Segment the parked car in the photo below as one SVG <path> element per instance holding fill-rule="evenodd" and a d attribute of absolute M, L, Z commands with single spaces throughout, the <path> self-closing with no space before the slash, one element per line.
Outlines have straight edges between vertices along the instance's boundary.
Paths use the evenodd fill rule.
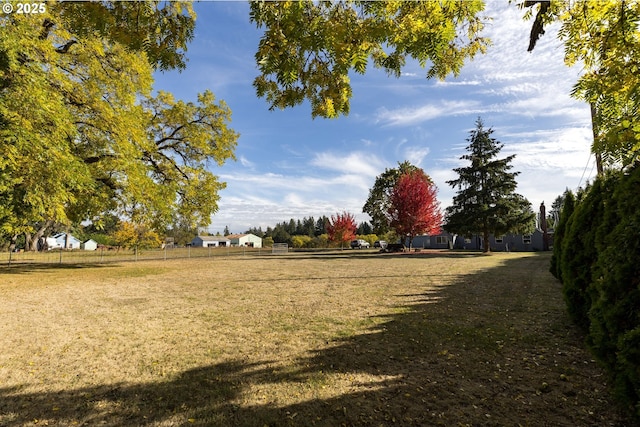
<path fill-rule="evenodd" d="M 366 241 L 362 239 L 356 239 L 358 240 L 353 240 L 351 243 L 351 248 L 354 249 L 358 249 L 367 248 L 367 250 L 370 246 L 370 244 Z"/>
<path fill-rule="evenodd" d="M 374 242 L 374 248 L 386 249 L 387 245 L 387 242 L 383 240 L 378 240 Z"/>

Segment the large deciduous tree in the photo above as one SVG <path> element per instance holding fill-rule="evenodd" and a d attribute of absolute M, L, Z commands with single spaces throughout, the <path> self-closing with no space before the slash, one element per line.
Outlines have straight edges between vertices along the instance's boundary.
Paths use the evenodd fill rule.
<path fill-rule="evenodd" d="M 437 188 L 429 176 L 419 169 L 402 174 L 392 191 L 390 197 L 390 206 L 387 212 L 391 227 L 395 230 L 397 235 L 409 238 L 409 247 L 411 248 L 413 238 L 417 235 L 421 234 L 439 232 L 442 222 L 442 215 L 437 197 Z"/>
<path fill-rule="evenodd" d="M 458 74 L 466 60 L 485 50 L 488 41 L 479 35 L 485 23 L 479 14 L 484 8 L 484 2 L 476 0 L 452 1 L 421 1 L 417 2 L 391 1 L 378 2 L 358 1 L 314 2 L 304 1 L 251 2 L 251 20 L 259 27 L 264 27 L 265 31 L 255 56 L 261 75 L 255 79 L 254 85 L 259 96 L 265 97 L 272 108 L 284 108 L 298 105 L 307 99 L 311 104 L 312 116 L 333 117 L 349 113 L 349 102 L 352 92 L 349 77 L 351 70 L 364 75 L 370 62 L 392 75 L 399 76 L 407 58 L 414 58 L 423 66 L 430 66 L 426 76 L 442 78 L 452 73 Z"/>
<path fill-rule="evenodd" d="M 356 237 L 357 224 L 354 215 L 345 211 L 345 212 L 333 214 L 327 226 L 328 237 L 330 241 L 343 247 Z"/>
<path fill-rule="evenodd" d="M 450 232 L 464 235 L 481 234 L 483 238 L 483 252 L 490 252 L 489 234 L 497 236 L 510 232 L 526 231 L 532 227 L 535 216 L 529 201 L 515 191 L 517 186 L 516 177 L 520 172 L 510 172 L 515 154 L 501 159 L 496 158 L 504 145 L 492 137 L 493 129 L 484 129 L 482 119 L 476 121 L 476 129 L 472 130 L 468 139 L 469 144 L 465 149 L 469 152 L 460 158 L 471 163 L 467 166 L 453 169 L 460 177 L 446 182 L 459 192 L 453 197 L 453 204 L 446 209 L 444 228 Z"/>
<path fill-rule="evenodd" d="M 48 224 L 91 220 L 99 224 L 104 213 L 116 212 L 136 223 L 161 227 L 177 218 L 194 225 L 206 225 L 217 208 L 218 193 L 224 186 L 209 169 L 210 163 L 222 164 L 233 155 L 238 135 L 228 127 L 231 111 L 208 90 L 199 96 L 197 102 L 176 101 L 169 93 L 152 94 L 152 70 L 184 67 L 184 49 L 193 31 L 193 12 L 188 4 L 148 2 L 47 3 L 46 13 L 34 15 L 11 14 L 0 17 L 0 186 L 0 223 L 5 234 L 31 233 L 35 236 L 42 235 Z"/>
<path fill-rule="evenodd" d="M 387 233 L 390 229 L 388 212 L 391 205 L 391 194 L 401 176 L 419 169 L 407 161 L 398 164 L 398 168 L 388 168 L 381 174 L 377 176 L 373 187 L 369 190 L 369 194 L 362 211 L 370 216 L 374 234 L 381 235 Z"/>

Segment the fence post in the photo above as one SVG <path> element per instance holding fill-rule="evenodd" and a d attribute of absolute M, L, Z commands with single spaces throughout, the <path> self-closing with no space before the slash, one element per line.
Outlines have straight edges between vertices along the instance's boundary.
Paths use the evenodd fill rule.
<path fill-rule="evenodd" d="M 59 264 L 62 264 L 62 255 L 63 249 L 61 246 L 60 250 L 59 259 Z"/>

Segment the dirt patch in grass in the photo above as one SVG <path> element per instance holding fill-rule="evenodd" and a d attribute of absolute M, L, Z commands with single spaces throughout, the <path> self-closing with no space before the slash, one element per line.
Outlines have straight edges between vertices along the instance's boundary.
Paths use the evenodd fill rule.
<path fill-rule="evenodd" d="M 276 426 L 403 425 L 489 426 L 494 425 L 603 426 L 626 425 L 611 400 L 605 376 L 582 345 L 582 338 L 566 316 L 559 285 L 548 273 L 549 254 L 521 254 L 423 253 L 407 255 L 353 254 L 347 251 L 335 254 L 143 262 L 99 267 L 3 271 L 0 287 L 0 425 L 142 425 L 149 426 L 204 425 Z"/>

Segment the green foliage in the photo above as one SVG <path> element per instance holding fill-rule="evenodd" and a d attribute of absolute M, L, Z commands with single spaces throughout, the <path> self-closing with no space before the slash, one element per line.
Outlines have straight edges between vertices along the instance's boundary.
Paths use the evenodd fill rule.
<path fill-rule="evenodd" d="M 136 248 L 145 249 L 156 248 L 160 246 L 162 242 L 157 233 L 146 226 L 141 224 L 135 224 L 125 221 L 121 223 L 119 229 L 114 234 L 113 238 L 117 245 L 127 248 Z"/>
<path fill-rule="evenodd" d="M 407 161 L 398 164 L 397 168 L 386 169 L 383 173 L 377 176 L 373 187 L 369 190 L 369 195 L 363 207 L 363 213 L 367 213 L 370 216 L 374 234 L 384 234 L 390 231 L 390 219 L 388 215 L 388 211 L 391 205 L 390 199 L 392 192 L 401 176 L 412 171 L 418 170 L 418 168 Z"/>
<path fill-rule="evenodd" d="M 599 177 L 578 201 L 571 215 L 572 196 L 568 193 L 561 222 L 566 221 L 564 234 L 558 247 L 563 289 L 569 312 L 574 320 L 588 332 L 587 341 L 596 357 L 607 368 L 613 379 L 617 398 L 640 420 L 640 264 L 639 260 L 640 248 L 640 197 L 640 167 L 637 163 L 628 173 L 619 172 Z M 571 214 L 566 220 L 565 214 Z"/>
<path fill-rule="evenodd" d="M 587 330 L 589 324 L 588 313 L 591 306 L 591 298 L 587 289 L 592 282 L 592 267 L 597 259 L 598 253 L 596 246 L 596 232 L 604 217 L 604 209 L 609 188 L 610 180 L 599 177 L 587 191 L 583 199 L 576 205 L 570 221 L 567 225 L 566 233 L 563 239 L 562 248 L 562 254 L 560 259 L 561 267 L 561 275 L 563 283 L 563 292 L 568 308 L 569 313 L 575 323 Z"/>
<path fill-rule="evenodd" d="M 131 50 L 144 53 L 153 67 L 160 70 L 181 69 L 186 68 L 186 55 L 187 45 L 193 38 L 195 26 L 195 14 L 190 1 L 177 1 L 163 2 L 155 0 L 139 0 L 134 2 L 104 1 L 83 3 L 79 2 L 68 2 L 52 3 L 48 7 L 56 13 L 59 22 L 72 29 L 75 37 L 81 39 L 96 33 L 107 39 L 125 46 Z"/>
<path fill-rule="evenodd" d="M 606 211 L 598 229 L 598 257 L 594 267 L 594 276 L 589 291 L 592 303 L 589 314 L 590 325 L 588 341 L 597 356 L 614 375 L 617 393 L 625 404 L 640 418 L 640 243 L 639 237 L 640 231 L 640 167 L 636 166 L 630 174 L 622 176 L 616 180 L 610 179 L 611 185 L 607 189 L 612 196 L 606 203 Z M 615 185 L 615 190 L 610 189 Z"/>
<path fill-rule="evenodd" d="M 268 236 L 263 238 L 263 247 L 272 247 L 274 243 L 274 241 L 272 237 Z"/>
<path fill-rule="evenodd" d="M 352 93 L 349 77 L 350 70 L 365 74 L 370 60 L 375 67 L 383 69 L 392 75 L 399 76 L 408 56 L 414 58 L 424 67 L 430 65 L 427 77 L 445 78 L 449 73 L 458 74 L 465 60 L 484 50 L 489 42 L 478 35 L 485 24 L 478 14 L 485 8 L 482 1 L 421 2 L 389 1 L 381 2 L 344 1 L 334 2 L 289 1 L 275 2 L 252 2 L 250 19 L 260 28 L 264 27 L 265 31 L 255 56 L 261 74 L 253 81 L 258 96 L 265 97 L 271 108 L 284 108 L 298 105 L 307 99 L 311 104 L 312 116 L 333 117 L 349 113 L 349 103 Z"/>
<path fill-rule="evenodd" d="M 567 65 L 582 64 L 585 70 L 574 87 L 572 96 L 589 103 L 593 108 L 594 143 L 591 150 L 601 155 L 605 164 L 628 166 L 640 157 L 640 62 L 640 1 L 613 1 L 575 0 L 567 2 L 524 2 L 524 6 L 540 3 L 532 32 L 532 40 L 543 33 L 542 25 L 558 20 L 561 24 L 559 35 L 565 46 L 565 61 Z M 525 17 L 531 17 L 530 11 Z"/>
<path fill-rule="evenodd" d="M 564 195 L 564 202 L 562 206 L 558 224 L 554 229 L 553 242 L 553 251 L 550 264 L 550 271 L 556 278 L 562 282 L 562 276 L 560 260 L 563 249 L 564 236 L 566 232 L 568 222 L 573 213 L 575 204 L 575 197 L 571 191 L 567 190 Z"/>
<path fill-rule="evenodd" d="M 306 248 L 311 247 L 312 239 L 313 238 L 307 235 L 294 235 L 296 236 L 292 236 L 292 244 L 294 248 Z"/>
<path fill-rule="evenodd" d="M 358 225 L 357 234 L 362 235 L 372 234 L 373 233 L 373 229 L 371 225 L 367 222 L 363 222 Z"/>
<path fill-rule="evenodd" d="M 167 237 L 173 238 L 173 243 L 178 246 L 185 246 L 192 241 L 193 237 L 199 234 L 198 229 L 188 222 L 181 219 L 177 219 L 170 227 L 166 229 L 164 235 Z"/>
<path fill-rule="evenodd" d="M 196 103 L 177 101 L 163 91 L 152 97 L 153 68 L 166 69 L 183 67 L 184 47 L 192 35 L 193 15 L 190 4 L 148 2 L 51 3 L 44 14 L 32 15 L 13 14 L 0 16 L 0 223 L 5 234 L 30 233 L 36 236 L 43 232 L 35 225 L 48 222 L 67 224 L 89 220 L 99 225 L 103 216 L 113 213 L 162 229 L 180 216 L 192 226 L 208 224 L 211 216 L 217 209 L 218 193 L 224 186 L 210 170 L 210 162 L 220 165 L 232 157 L 238 135 L 227 127 L 231 110 L 208 91 L 199 95 Z"/>
<path fill-rule="evenodd" d="M 469 153 L 460 158 L 469 161 L 471 165 L 454 169 L 460 178 L 446 182 L 459 191 L 454 197 L 453 204 L 446 209 L 444 228 L 450 232 L 468 236 L 475 234 L 482 234 L 484 239 L 484 251 L 490 251 L 488 240 L 490 234 L 501 235 L 511 232 L 525 231 L 531 228 L 535 215 L 528 200 L 515 192 L 517 185 L 515 178 L 520 172 L 509 172 L 512 168 L 511 163 L 515 155 L 500 159 L 496 158 L 504 145 L 491 137 L 492 129 L 484 129 L 482 121 L 478 119 L 476 123 L 476 129 L 470 132 L 469 144 L 466 148 Z"/>

